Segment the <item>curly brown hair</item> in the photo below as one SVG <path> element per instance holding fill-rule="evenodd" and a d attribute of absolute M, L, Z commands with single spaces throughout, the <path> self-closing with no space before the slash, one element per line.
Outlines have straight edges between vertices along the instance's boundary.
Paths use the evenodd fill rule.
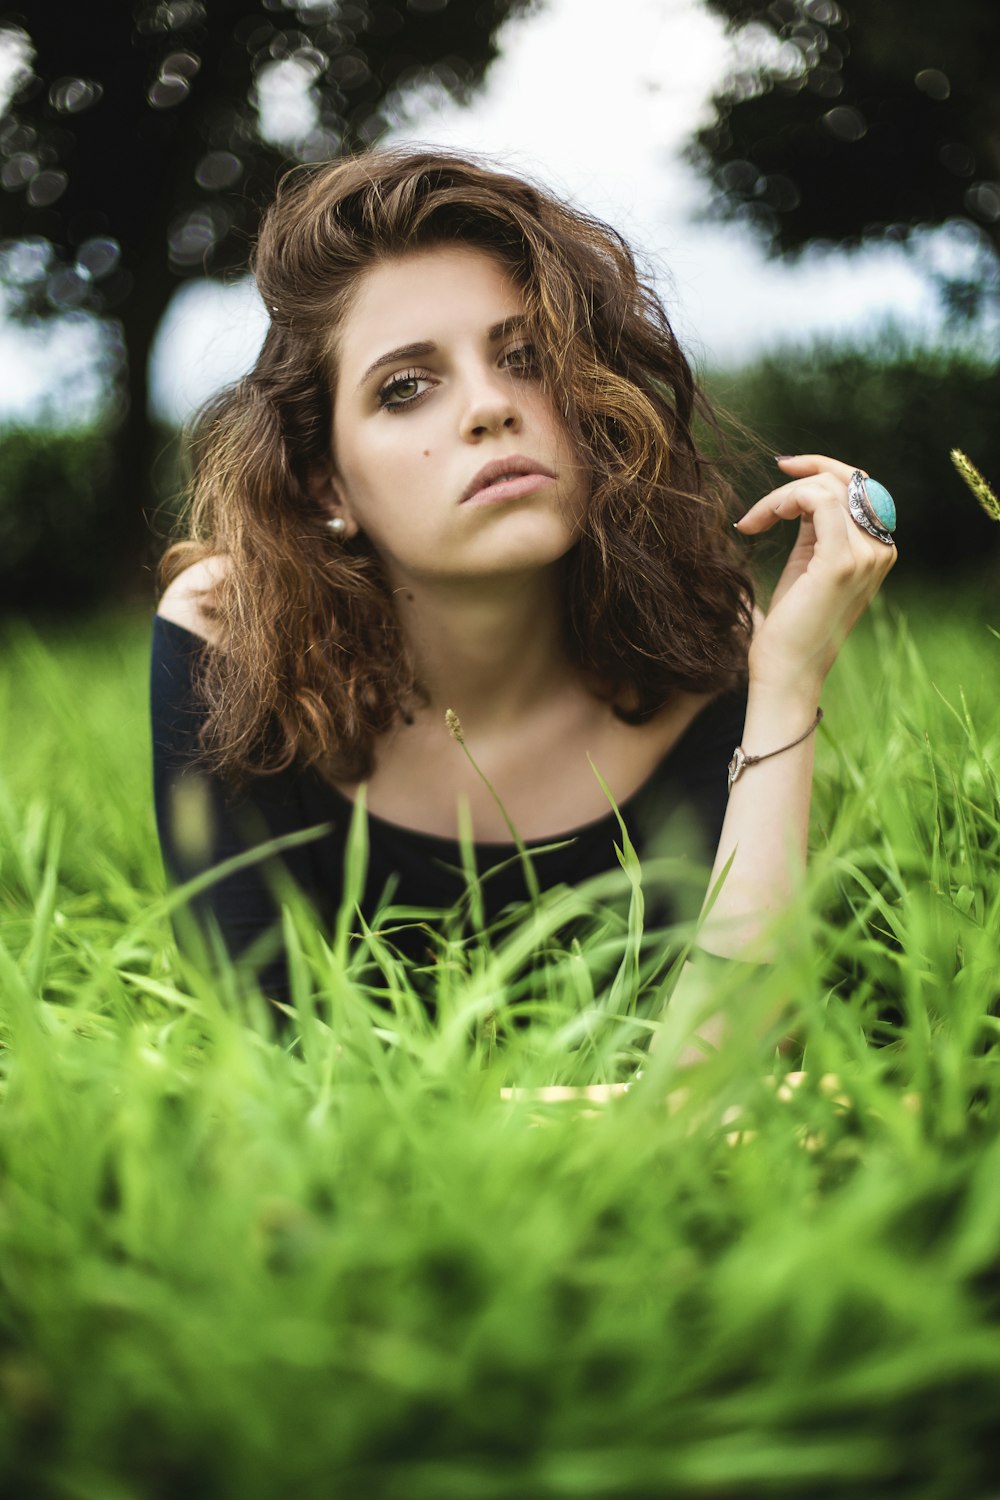
<path fill-rule="evenodd" d="M 372 770 L 374 744 L 420 692 L 376 551 L 365 535 L 334 543 L 309 485 L 310 476 L 330 466 L 335 337 L 366 271 L 388 259 L 443 244 L 463 243 L 490 252 L 513 274 L 522 292 L 539 371 L 593 477 L 582 533 L 564 562 L 566 640 L 582 674 L 627 722 L 645 722 L 680 689 L 704 692 L 731 688 L 745 673 L 754 593 L 730 526 L 733 490 L 695 442 L 696 416 L 717 425 L 655 291 L 640 277 L 632 252 L 618 232 L 518 177 L 455 153 L 392 149 L 288 173 L 263 221 L 251 265 L 271 322 L 253 371 L 203 407 L 188 433 L 192 475 L 184 538 L 170 546 L 159 564 L 162 587 L 193 562 L 220 555 L 228 562 L 209 608 L 227 648 L 203 652 L 197 685 L 208 710 L 201 739 L 207 761 L 235 781 L 283 769 L 299 758 L 332 779 L 360 780 Z"/>

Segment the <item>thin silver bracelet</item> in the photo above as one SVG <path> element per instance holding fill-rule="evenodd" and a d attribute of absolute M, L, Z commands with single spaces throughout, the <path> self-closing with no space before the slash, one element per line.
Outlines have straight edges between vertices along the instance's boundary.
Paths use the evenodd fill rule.
<path fill-rule="evenodd" d="M 747 755 L 741 746 L 737 746 L 728 765 L 728 790 L 731 792 L 733 786 L 745 768 L 777 755 L 800 744 L 815 731 L 823 717 L 822 707 L 818 707 L 814 721 L 804 733 L 790 743 L 775 750 L 758 755 Z"/>

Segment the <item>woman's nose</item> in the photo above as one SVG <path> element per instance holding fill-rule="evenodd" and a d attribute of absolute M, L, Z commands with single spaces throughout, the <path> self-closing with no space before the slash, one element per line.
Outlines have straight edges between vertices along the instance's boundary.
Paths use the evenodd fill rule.
<path fill-rule="evenodd" d="M 516 386 L 509 374 L 495 371 L 479 376 L 469 389 L 463 419 L 463 428 L 466 435 L 480 436 L 487 432 L 509 429 L 513 430 L 520 426 L 521 414 Z"/>

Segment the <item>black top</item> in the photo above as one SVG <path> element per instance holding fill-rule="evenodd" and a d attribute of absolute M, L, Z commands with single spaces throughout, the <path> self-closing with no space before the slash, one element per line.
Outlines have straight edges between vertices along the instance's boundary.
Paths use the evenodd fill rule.
<path fill-rule="evenodd" d="M 271 892 L 275 873 L 283 867 L 331 929 L 341 901 L 346 844 L 355 805 L 308 766 L 297 764 L 278 774 L 259 776 L 242 796 L 234 797 L 226 782 L 192 765 L 198 754 L 197 733 L 205 715 L 192 687 L 192 671 L 204 641 L 184 628 L 156 615 L 153 622 L 151 673 L 153 780 L 157 824 L 167 877 L 181 883 L 276 836 L 312 831 L 313 835 L 282 854 L 224 877 L 189 903 L 202 930 L 215 918 L 229 954 L 235 959 L 279 917 L 279 898 Z M 727 800 L 726 764 L 742 735 L 747 695 L 744 688 L 709 702 L 640 788 L 618 806 L 639 857 L 680 852 L 680 824 L 687 830 L 682 849 L 710 863 L 718 842 Z M 467 891 L 458 841 L 413 830 L 368 813 L 368 871 L 360 907 L 369 922 L 388 895 L 393 904 L 435 910 L 452 907 Z M 538 880 L 543 891 L 619 868 L 615 845 L 622 837 L 611 808 L 605 817 L 545 840 L 526 840 Z M 488 924 L 511 903 L 523 902 L 529 895 L 515 844 L 508 842 L 476 842 L 474 849 Z M 276 950 L 260 971 L 261 988 L 276 999 L 289 998 L 285 956 L 276 936 Z"/>

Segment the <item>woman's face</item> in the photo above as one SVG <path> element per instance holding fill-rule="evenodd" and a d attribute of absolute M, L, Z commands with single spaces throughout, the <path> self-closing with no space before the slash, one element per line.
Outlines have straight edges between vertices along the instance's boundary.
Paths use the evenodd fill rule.
<path fill-rule="evenodd" d="M 488 253 L 471 247 L 449 246 L 416 252 L 379 265 L 368 272 L 341 328 L 334 351 L 337 375 L 333 414 L 334 473 L 328 502 L 348 523 L 347 537 L 364 531 L 379 552 L 392 584 L 480 579 L 547 567 L 566 554 L 578 536 L 589 493 L 589 475 L 576 456 L 564 423 L 540 385 L 530 345 L 518 324 L 524 313 L 523 298 L 510 273 Z M 493 489 L 465 498 L 485 465 L 513 462 L 525 472 Z"/>

